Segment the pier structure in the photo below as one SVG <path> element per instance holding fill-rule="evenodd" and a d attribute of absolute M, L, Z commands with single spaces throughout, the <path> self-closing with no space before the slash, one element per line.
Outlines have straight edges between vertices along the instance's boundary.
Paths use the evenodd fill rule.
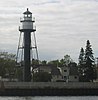
<path fill-rule="evenodd" d="M 90 82 L 72 82 L 68 83 L 62 82 L 2 82 L 4 83 L 0 82 L 0 96 L 98 96 L 98 83 L 94 82 L 96 83 Z"/>
<path fill-rule="evenodd" d="M 16 62 L 18 62 L 18 60 L 22 60 L 19 62 L 23 63 L 19 66 L 23 66 L 23 81 L 26 82 L 30 82 L 31 80 L 31 71 L 32 59 L 34 59 L 33 57 L 34 51 L 36 55 L 36 59 L 38 60 L 38 52 L 37 47 L 35 34 L 36 28 L 34 26 L 35 19 L 34 17 L 32 21 L 32 14 L 28 9 L 27 7 L 27 11 L 23 13 L 23 18 L 20 19 L 20 23 L 21 25 L 19 27 L 20 34 L 18 48 L 17 53 L 17 57 Z M 21 54 L 20 52 L 21 50 Z M 32 33 L 34 34 L 31 34 Z"/>

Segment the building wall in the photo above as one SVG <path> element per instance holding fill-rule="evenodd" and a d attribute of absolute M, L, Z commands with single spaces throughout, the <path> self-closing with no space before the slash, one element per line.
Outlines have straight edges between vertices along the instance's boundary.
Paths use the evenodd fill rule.
<path fill-rule="evenodd" d="M 70 73 L 71 70 L 73 70 L 68 67 L 62 67 L 60 68 L 59 66 L 59 68 L 61 75 L 55 75 L 57 74 L 53 75 L 52 74 L 52 78 L 51 81 L 54 82 L 59 81 L 57 80 L 61 81 L 60 80 L 62 81 L 71 82 L 78 82 L 79 80 L 79 76 L 74 72 L 72 76 Z M 44 66 L 43 68 L 41 65 L 40 70 L 40 71 L 45 72 L 51 73 L 51 67 Z M 36 70 L 35 71 L 35 72 L 39 70 L 38 69 Z"/>
<path fill-rule="evenodd" d="M 52 77 L 51 82 L 55 82 L 59 80 L 62 80 L 62 76 L 60 75 L 52 75 Z"/>
<path fill-rule="evenodd" d="M 79 76 L 77 75 L 70 75 L 68 81 L 69 82 L 78 82 L 79 80 Z"/>
<path fill-rule="evenodd" d="M 62 67 L 61 69 L 62 79 L 66 81 L 67 82 L 68 82 L 69 72 L 69 68 L 67 67 Z"/>

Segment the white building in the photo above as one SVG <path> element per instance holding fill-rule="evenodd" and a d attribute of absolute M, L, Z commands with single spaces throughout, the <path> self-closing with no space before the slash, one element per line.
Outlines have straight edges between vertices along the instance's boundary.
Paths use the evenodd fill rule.
<path fill-rule="evenodd" d="M 65 80 L 63 81 L 68 82 L 69 74 L 69 67 L 63 66 L 65 67 L 61 67 L 60 70 L 62 76 L 62 80 Z"/>
<path fill-rule="evenodd" d="M 62 80 L 64 80 L 66 82 L 78 82 L 79 80 L 78 69 L 76 63 L 71 63 L 67 66 L 60 67 L 60 71 L 62 76 Z"/>
<path fill-rule="evenodd" d="M 38 70 L 42 72 L 47 72 L 52 75 L 52 77 L 51 81 L 54 82 L 78 82 L 79 80 L 78 72 L 77 67 L 75 64 L 76 63 L 71 63 L 68 67 L 66 66 L 61 67 L 47 66 L 48 65 L 44 66 L 40 66 L 39 68 L 35 68 L 33 71 L 34 73 L 39 71 Z"/>
<path fill-rule="evenodd" d="M 37 67 L 39 68 L 34 68 L 33 71 L 33 73 L 35 73 L 39 71 L 42 72 L 46 72 L 50 74 L 51 74 L 52 78 L 51 81 L 54 82 L 59 81 L 57 80 L 62 80 L 62 76 L 60 71 L 59 68 L 52 66 L 47 65 L 43 65 L 41 66 Z"/>

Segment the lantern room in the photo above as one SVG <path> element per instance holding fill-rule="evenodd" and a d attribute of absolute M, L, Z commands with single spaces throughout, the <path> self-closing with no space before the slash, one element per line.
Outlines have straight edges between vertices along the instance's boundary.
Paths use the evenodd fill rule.
<path fill-rule="evenodd" d="M 24 15 L 24 20 L 27 21 L 32 21 L 32 14 L 28 9 L 27 7 L 27 11 L 23 13 Z"/>
<path fill-rule="evenodd" d="M 27 30 L 32 32 L 36 30 L 32 28 L 34 28 L 33 25 L 34 21 L 35 23 L 34 19 L 32 22 L 32 14 L 28 9 L 27 7 L 27 11 L 23 13 L 23 17 L 20 21 L 21 23 L 19 24 L 21 24 L 19 28 L 19 31 L 25 32 L 23 31 Z"/>

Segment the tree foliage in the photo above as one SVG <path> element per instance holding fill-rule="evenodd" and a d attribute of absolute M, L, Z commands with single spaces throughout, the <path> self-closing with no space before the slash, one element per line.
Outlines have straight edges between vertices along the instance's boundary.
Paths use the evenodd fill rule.
<path fill-rule="evenodd" d="M 82 75 L 83 77 L 83 72 L 85 67 L 84 66 L 84 50 L 85 49 L 81 48 L 79 57 L 79 61 L 78 68 L 80 78 Z"/>
<path fill-rule="evenodd" d="M 94 70 L 94 63 L 95 59 L 94 61 L 93 51 L 90 44 L 89 40 L 87 40 L 87 42 L 85 52 L 85 66 L 86 70 L 85 68 L 86 79 L 89 81 L 93 81 L 94 77 L 95 77 L 94 74 L 95 73 Z"/>
<path fill-rule="evenodd" d="M 10 77 L 13 75 L 11 74 L 15 74 L 15 55 L 11 53 L 5 52 L 0 52 L 0 76 L 5 77 L 9 76 Z"/>
<path fill-rule="evenodd" d="M 90 42 L 88 39 L 87 42 L 85 52 L 84 51 L 82 47 L 80 52 L 79 59 L 79 71 L 80 81 L 89 81 L 87 82 L 92 81 L 95 79 L 96 79 L 96 72 L 95 68 L 94 61 L 93 51 L 91 47 Z"/>
<path fill-rule="evenodd" d="M 46 64 L 48 64 L 52 66 L 57 67 L 60 66 L 58 67 L 68 66 L 69 63 L 73 62 L 73 61 L 70 56 L 71 55 L 65 55 L 62 59 L 58 60 L 59 59 L 50 61 Z"/>
<path fill-rule="evenodd" d="M 79 65 L 82 65 L 84 62 L 84 50 L 85 49 L 81 48 L 79 58 Z"/>
<path fill-rule="evenodd" d="M 64 58 L 64 64 L 68 66 L 69 63 L 73 62 L 73 61 L 70 56 L 71 55 L 65 55 Z"/>
<path fill-rule="evenodd" d="M 49 61 L 48 64 L 49 65 L 54 66 L 52 67 L 57 67 L 59 64 L 59 60 L 51 60 L 53 61 Z"/>

